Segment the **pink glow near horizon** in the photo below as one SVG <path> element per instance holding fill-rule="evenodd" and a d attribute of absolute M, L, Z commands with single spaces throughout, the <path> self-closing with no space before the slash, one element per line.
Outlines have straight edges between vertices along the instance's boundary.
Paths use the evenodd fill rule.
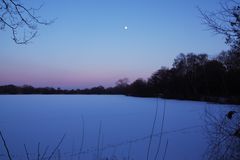
<path fill-rule="evenodd" d="M 127 76 L 123 76 L 119 77 L 119 75 L 115 73 L 95 71 L 95 74 L 92 70 L 92 72 L 87 72 L 81 73 L 75 72 L 69 73 L 71 72 L 50 72 L 38 73 L 30 72 L 29 70 L 24 72 L 17 70 L 19 71 L 6 72 L 2 72 L 1 74 L 0 81 L 0 85 L 14 84 L 15 85 L 31 85 L 35 87 L 57 87 L 70 89 L 83 88 L 88 88 L 95 87 L 101 85 L 105 87 L 110 87 L 115 85 L 115 83 L 118 79 L 126 77 Z M 129 81 L 132 81 L 136 79 L 130 77 Z"/>

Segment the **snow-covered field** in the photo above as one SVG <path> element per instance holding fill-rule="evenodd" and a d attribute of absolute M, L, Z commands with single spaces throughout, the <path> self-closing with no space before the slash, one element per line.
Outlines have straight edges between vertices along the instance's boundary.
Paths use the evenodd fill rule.
<path fill-rule="evenodd" d="M 156 107 L 158 107 L 157 118 L 150 148 L 149 160 L 154 158 L 157 152 L 160 135 L 162 135 L 161 147 L 159 151 L 158 158 L 164 155 L 166 148 L 166 155 L 165 160 L 171 160 L 175 159 L 182 160 L 200 160 L 207 147 L 207 140 L 204 131 L 205 120 L 204 119 L 205 110 L 208 109 L 212 110 L 214 114 L 228 109 L 228 105 L 211 104 L 204 102 L 170 100 L 166 100 L 153 98 L 140 98 L 115 95 L 17 95 L 4 95 L 0 97 L 0 128 L 6 140 L 11 153 L 17 160 L 26 159 L 24 144 L 25 144 L 29 153 L 30 159 L 38 159 L 38 147 L 39 145 L 40 160 L 47 146 L 49 146 L 46 155 L 47 158 L 57 145 L 64 134 L 66 135 L 62 143 L 55 153 L 52 159 L 81 159 L 85 160 L 92 159 L 100 159 L 104 157 L 116 157 L 119 159 L 126 159 L 143 160 L 147 159 L 147 154 L 151 132 L 156 111 Z M 5 150 L 3 150 L 3 144 L 0 140 L 0 159 L 7 159 Z M 164 105 L 165 103 L 165 116 L 163 126 L 163 133 L 159 134 L 161 130 L 161 123 L 163 115 Z"/>

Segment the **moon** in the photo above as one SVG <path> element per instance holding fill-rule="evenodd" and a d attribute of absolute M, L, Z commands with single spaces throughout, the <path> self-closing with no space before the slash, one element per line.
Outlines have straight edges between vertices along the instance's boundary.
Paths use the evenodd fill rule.
<path fill-rule="evenodd" d="M 128 26 L 124 26 L 124 29 L 127 30 L 128 28 Z"/>

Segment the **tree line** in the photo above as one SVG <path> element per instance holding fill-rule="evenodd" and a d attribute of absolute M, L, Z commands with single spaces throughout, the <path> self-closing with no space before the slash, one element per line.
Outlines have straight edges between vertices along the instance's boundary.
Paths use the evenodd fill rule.
<path fill-rule="evenodd" d="M 129 85 L 125 84 L 120 84 L 115 87 L 121 89 L 122 93 L 126 95 L 138 96 L 147 97 L 158 97 L 169 98 L 182 99 L 199 100 L 212 101 L 226 103 L 240 103 L 240 54 L 239 50 L 233 49 L 235 50 L 224 51 L 219 54 L 215 57 L 210 59 L 207 54 L 196 54 L 192 53 L 184 54 L 180 54 L 175 58 L 171 68 L 163 67 L 155 72 L 146 80 L 139 78 Z"/>
<path fill-rule="evenodd" d="M 181 99 L 200 100 L 213 101 L 231 103 L 240 103 L 240 51 L 233 49 L 235 50 L 223 51 L 214 58 L 210 59 L 207 54 L 198 54 L 190 53 L 186 54 L 180 53 L 174 60 L 171 68 L 163 67 L 152 74 L 147 80 L 140 78 L 129 84 L 128 78 L 124 78 L 117 81 L 115 87 L 104 88 L 103 86 L 99 86 L 87 89 L 78 89 L 66 90 L 58 88 L 56 89 L 51 87 L 41 88 L 35 88 L 28 85 L 20 86 L 10 85 L 0 86 L 0 94 L 120 94 L 132 96 L 147 97 L 157 97 Z"/>

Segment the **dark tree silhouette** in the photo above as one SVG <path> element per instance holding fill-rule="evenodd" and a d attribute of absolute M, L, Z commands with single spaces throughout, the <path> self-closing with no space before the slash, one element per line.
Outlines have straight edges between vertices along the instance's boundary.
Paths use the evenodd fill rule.
<path fill-rule="evenodd" d="M 163 67 L 154 73 L 152 75 L 148 80 L 148 84 L 150 88 L 151 92 L 153 92 L 153 94 L 157 96 L 159 94 L 166 94 L 167 92 L 167 85 L 169 88 L 169 81 L 171 78 L 171 74 L 169 69 L 165 67 Z"/>
<path fill-rule="evenodd" d="M 240 95 L 239 91 L 240 89 L 240 55 L 240 51 L 235 49 L 234 50 L 230 50 L 228 51 L 222 52 L 218 55 L 216 59 L 223 64 L 223 65 L 226 69 L 225 80 L 224 78 L 226 85 L 227 83 L 227 90 L 230 94 L 235 95 Z"/>
<path fill-rule="evenodd" d="M 205 73 L 205 69 L 204 67 L 208 61 L 208 56 L 205 54 L 195 54 L 191 53 L 187 54 L 186 55 L 181 53 L 178 57 L 174 59 L 173 68 L 174 81 L 178 82 L 176 87 L 174 88 L 177 88 L 176 92 L 183 92 L 184 94 L 183 98 L 187 96 L 188 97 L 192 96 L 193 97 L 197 97 L 200 95 L 204 94 L 205 81 L 204 80 Z"/>
<path fill-rule="evenodd" d="M 147 83 L 144 79 L 140 78 L 136 80 L 130 85 L 129 90 L 129 94 L 135 96 L 133 95 L 142 96 L 144 97 L 149 95 L 148 92 L 148 88 Z"/>
<path fill-rule="evenodd" d="M 168 98 L 189 99 L 198 100 L 219 101 L 223 100 L 227 97 L 236 97 L 232 99 L 236 99 L 239 95 L 240 86 L 238 82 L 240 81 L 240 73 L 238 67 L 239 63 L 235 62 L 237 60 L 235 53 L 233 55 L 232 51 L 230 52 L 226 52 L 222 57 L 222 53 L 214 59 L 208 59 L 208 56 L 205 54 L 192 54 L 194 53 L 184 54 L 182 53 L 174 59 L 173 67 L 169 69 L 170 68 L 163 67 L 152 75 L 148 80 L 148 87 L 152 96 L 156 96 L 160 93 L 163 97 Z"/>
<path fill-rule="evenodd" d="M 48 25 L 52 23 L 54 21 L 44 21 L 37 15 L 36 14 L 42 6 L 38 8 L 29 8 L 24 5 L 20 0 L 1 0 L 0 3 L 0 30 L 10 29 L 12 33 L 12 38 L 16 44 L 26 44 L 36 36 L 38 31 L 38 25 Z"/>
<path fill-rule="evenodd" d="M 222 63 L 227 70 L 228 71 L 235 70 L 239 70 L 240 68 L 240 52 L 236 50 L 230 50 L 228 51 L 224 51 L 219 54 L 216 58 L 216 59 Z"/>
<path fill-rule="evenodd" d="M 226 89 L 226 85 L 225 81 L 226 71 L 223 65 L 223 64 L 218 61 L 214 60 L 209 60 L 204 67 L 205 67 L 205 72 L 204 79 L 206 80 L 205 89 L 207 90 L 206 94 L 218 96 L 222 96 L 226 94 L 227 93 Z"/>
<path fill-rule="evenodd" d="M 120 87 L 124 87 L 128 86 L 129 80 L 128 78 L 121 78 L 123 79 L 119 79 L 116 83 L 116 86 Z"/>
<path fill-rule="evenodd" d="M 120 94 L 126 94 L 127 92 L 127 90 L 129 85 L 128 82 L 129 84 L 129 79 L 127 78 L 121 78 L 123 79 L 119 79 L 115 84 L 116 86 L 114 88 L 114 92 L 116 92 Z"/>

